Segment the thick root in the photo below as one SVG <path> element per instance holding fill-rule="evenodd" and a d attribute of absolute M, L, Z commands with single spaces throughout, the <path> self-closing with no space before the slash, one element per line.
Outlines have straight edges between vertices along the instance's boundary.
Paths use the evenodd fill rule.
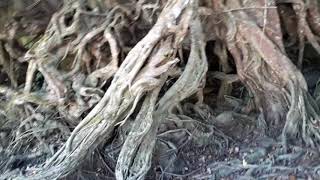
<path fill-rule="evenodd" d="M 273 24 L 273 20 L 280 21 L 276 10 L 268 10 L 270 14 L 267 24 L 252 23 L 249 19 L 249 13 L 235 13 L 229 16 L 229 29 L 238 29 L 233 35 L 234 40 L 228 41 L 228 46 L 235 59 L 240 80 L 246 84 L 249 89 L 253 92 L 256 105 L 263 114 L 270 127 L 272 120 L 277 125 L 282 124 L 281 119 L 286 119 L 284 128 L 282 133 L 283 141 L 288 137 L 293 138 L 297 138 L 306 144 L 312 147 L 319 147 L 319 111 L 317 105 L 307 91 L 307 84 L 302 74 L 286 55 L 283 46 L 281 30 L 277 23 Z M 264 28 L 273 29 L 273 32 L 264 32 Z M 242 18 L 234 21 L 234 15 Z M 278 37 L 275 36 L 274 32 L 277 32 Z M 274 4 L 273 0 L 269 5 Z M 238 6 L 242 7 L 239 2 Z"/>
<path fill-rule="evenodd" d="M 198 88 L 201 84 L 207 70 L 207 62 L 204 49 L 204 43 L 200 22 L 196 14 L 192 14 L 194 18 L 191 22 L 191 50 L 187 65 L 181 76 L 163 96 L 159 101 L 157 108 L 153 111 L 154 102 L 150 104 L 147 103 L 151 109 L 147 112 L 145 112 L 146 105 L 144 105 L 136 119 L 131 131 L 122 149 L 118 159 L 116 171 L 116 177 L 119 179 L 143 179 L 150 167 L 153 149 L 156 141 L 157 130 L 162 121 L 167 118 L 173 108 L 180 102 L 186 98 L 197 92 Z"/>
<path fill-rule="evenodd" d="M 302 89 L 297 84 L 297 82 L 291 81 L 289 84 L 290 100 L 290 108 L 287 114 L 286 119 L 286 123 L 283 130 L 282 135 L 282 139 L 284 143 L 285 147 L 287 147 L 287 140 L 291 140 L 295 141 L 298 139 L 305 144 L 314 148 L 320 148 L 320 120 L 319 122 L 320 115 L 320 111 L 314 99 L 310 95 L 309 93 Z"/>
<path fill-rule="evenodd" d="M 128 136 L 122 148 L 118 158 L 116 170 L 116 178 L 120 180 L 121 179 L 142 179 L 146 174 L 150 168 L 151 164 L 152 152 L 149 147 L 145 153 L 142 147 L 147 145 L 152 147 L 154 144 L 154 140 L 150 139 L 149 133 L 154 134 L 157 129 L 151 127 L 157 123 L 155 117 L 153 116 L 155 105 L 158 95 L 160 88 L 159 88 L 152 93 L 148 94 L 144 101 L 143 105 L 132 126 L 131 131 Z"/>
<path fill-rule="evenodd" d="M 282 150 L 281 142 L 273 149 L 273 139 L 280 135 L 285 149 L 293 148 L 289 142 L 320 149 L 320 86 L 316 87 L 315 101 L 308 92 L 306 80 L 301 72 L 304 58 L 304 48 L 307 41 L 319 52 L 319 3 L 314 0 L 231 0 L 151 0 L 102 0 L 65 0 L 60 10 L 54 13 L 49 10 L 47 20 L 38 30 L 25 34 L 28 30 L 19 35 L 20 28 L 28 28 L 20 15 L 14 17 L 14 24 L 5 28 L 6 33 L 0 35 L 0 82 L 7 88 L 0 88 L 0 98 L 5 101 L 0 103 L 0 160 L 0 172 L 8 173 L 0 178 L 25 179 L 54 179 L 69 175 L 79 167 L 79 177 L 88 169 L 94 170 L 94 177 L 98 174 L 112 175 L 121 180 L 145 179 L 153 165 L 159 165 L 161 175 L 188 177 L 176 173 L 177 166 L 184 173 L 204 165 L 206 159 L 199 164 L 196 155 L 177 165 L 172 163 L 192 151 L 194 146 L 203 148 L 211 157 L 207 160 L 218 161 L 228 157 L 245 160 L 229 166 L 243 172 L 249 162 L 242 153 L 243 147 L 259 142 L 260 136 L 273 136 L 261 152 L 274 165 L 269 149 Z M 82 163 L 89 158 L 99 158 L 93 155 L 97 151 L 102 164 L 89 162 L 92 167 L 81 167 Z M 106 142 L 106 157 L 98 148 Z M 298 69 L 290 58 L 296 55 Z M 156 156 L 153 151 L 159 144 L 159 150 Z M 262 159 L 256 157 L 250 163 L 255 163 Z M 254 170 L 261 171 L 260 167 L 250 166 Z M 106 165 L 108 172 L 99 171 Z M 38 0 L 34 6 L 46 2 Z M 28 168 L 42 162 L 37 168 Z M 25 173 L 10 170 L 17 168 Z M 271 173 L 278 168 L 265 170 Z M 160 172 L 155 167 L 155 177 Z M 290 16 L 294 17 L 292 21 L 286 21 Z M 32 152 L 44 149 L 40 154 Z M 38 160 L 31 162 L 31 157 Z M 237 146 L 229 148 L 231 138 L 231 145 Z M 163 161 L 170 161 L 169 165 Z"/>
<path fill-rule="evenodd" d="M 126 119 L 132 114 L 143 94 L 161 86 L 162 81 L 157 78 L 168 71 L 177 62 L 174 58 L 175 52 L 171 49 L 176 49 L 183 40 L 187 30 L 190 18 L 190 11 L 184 11 L 191 4 L 184 1 L 169 1 L 167 5 L 164 9 L 157 22 L 149 32 L 129 53 L 117 72 L 110 86 L 102 99 L 95 107 L 79 124 L 74 130 L 64 146 L 45 164 L 44 168 L 39 171 L 34 175 L 29 177 L 35 179 L 52 178 L 64 175 L 75 169 L 85 158 L 89 154 L 102 142 L 105 141 L 112 132 L 116 124 Z"/>

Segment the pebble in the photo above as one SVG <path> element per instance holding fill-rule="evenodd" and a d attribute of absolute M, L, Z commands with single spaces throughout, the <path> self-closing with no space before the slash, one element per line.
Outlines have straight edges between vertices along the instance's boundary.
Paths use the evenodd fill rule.
<path fill-rule="evenodd" d="M 5 139 L 7 137 L 7 133 L 5 132 L 0 132 L 0 137 L 1 139 Z"/>
<path fill-rule="evenodd" d="M 266 156 L 267 152 L 266 153 L 266 149 L 262 148 L 257 148 L 251 151 L 253 153 L 246 155 L 248 156 L 245 156 L 246 161 L 251 164 L 254 163 L 260 162 L 258 161 L 265 156 Z"/>
<path fill-rule="evenodd" d="M 234 150 L 235 153 L 239 153 L 240 149 L 239 147 L 235 147 Z"/>
<path fill-rule="evenodd" d="M 210 168 L 207 168 L 207 171 L 210 175 L 212 172 Z"/>
<path fill-rule="evenodd" d="M 201 160 L 204 164 L 206 161 L 205 156 L 202 156 Z"/>
<path fill-rule="evenodd" d="M 247 166 L 248 164 L 246 160 L 244 159 L 243 158 L 242 164 L 243 166 Z"/>

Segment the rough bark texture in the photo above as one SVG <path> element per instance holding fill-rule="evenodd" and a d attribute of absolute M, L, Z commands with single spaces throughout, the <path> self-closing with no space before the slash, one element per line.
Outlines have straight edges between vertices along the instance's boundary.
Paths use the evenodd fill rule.
<path fill-rule="evenodd" d="M 106 159 L 99 153 L 111 147 L 113 153 L 113 142 L 119 142 L 112 172 L 116 179 L 145 179 L 155 163 L 161 164 L 163 160 L 155 158 L 156 153 L 173 151 L 179 154 L 180 148 L 175 146 L 169 139 L 193 139 L 195 144 L 205 148 L 210 144 L 215 146 L 218 152 L 232 139 L 242 142 L 236 133 L 250 134 L 247 125 L 260 132 L 259 136 L 281 137 L 282 150 L 288 153 L 293 144 L 318 150 L 320 146 L 320 134 L 319 85 L 315 81 L 311 89 L 310 83 L 303 74 L 304 66 L 308 65 L 306 52 L 311 50 L 320 54 L 319 38 L 320 32 L 319 3 L 315 0 L 306 1 L 300 0 L 224 0 L 169 0 L 163 1 L 79 0 L 52 1 L 48 0 L 29 3 L 0 2 L 1 13 L 6 14 L 5 18 L 0 19 L 6 26 L 1 29 L 0 40 L 0 95 L 5 101 L 0 104 L 0 157 L 5 157 L 3 163 L 0 159 L 0 172 L 4 173 L 0 178 L 31 179 L 48 179 L 64 177 L 71 174 L 97 152 L 101 160 Z M 24 162 L 41 156 L 45 158 L 25 169 L 23 175 L 15 165 L 20 159 L 13 154 L 20 154 L 24 150 L 32 155 L 22 158 Z M 234 167 L 234 171 L 243 171 L 247 162 L 243 160 L 243 167 Z M 164 178 L 167 168 L 160 167 L 162 174 L 160 178 Z M 35 149 L 44 149 L 40 155 L 33 154 Z M 216 164 L 217 168 L 210 168 L 215 172 L 220 166 Z M 280 167 L 273 167 L 270 172 Z M 224 163 L 219 164 L 226 167 Z"/>

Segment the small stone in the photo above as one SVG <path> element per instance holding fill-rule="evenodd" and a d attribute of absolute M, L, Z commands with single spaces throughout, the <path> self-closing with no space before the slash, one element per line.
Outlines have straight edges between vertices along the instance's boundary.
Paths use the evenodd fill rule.
<path fill-rule="evenodd" d="M 244 158 L 242 162 L 243 166 L 247 166 L 248 164 Z"/>
<path fill-rule="evenodd" d="M 212 172 L 210 168 L 207 168 L 207 171 L 210 175 Z"/>
<path fill-rule="evenodd" d="M 218 115 L 215 120 L 216 125 L 223 127 L 226 127 L 231 126 L 235 123 L 233 115 L 233 113 L 229 111 L 225 111 L 227 112 L 224 112 Z"/>
<path fill-rule="evenodd" d="M 7 133 L 5 132 L 0 132 L 0 137 L 1 139 L 5 139 L 7 137 Z"/>
<path fill-rule="evenodd" d="M 235 153 L 239 153 L 240 148 L 239 147 L 235 147 L 234 150 Z"/>
<path fill-rule="evenodd" d="M 202 162 L 206 162 L 205 157 L 204 155 L 201 159 Z"/>
<path fill-rule="evenodd" d="M 252 153 L 247 155 L 248 156 L 245 156 L 246 161 L 251 164 L 253 164 L 259 162 L 259 160 L 264 158 L 267 154 L 267 153 L 266 149 L 262 148 L 257 148 L 254 150 L 252 150 Z"/>

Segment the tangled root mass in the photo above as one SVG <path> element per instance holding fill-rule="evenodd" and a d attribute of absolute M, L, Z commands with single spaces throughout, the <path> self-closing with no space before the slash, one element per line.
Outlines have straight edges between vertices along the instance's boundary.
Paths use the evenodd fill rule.
<path fill-rule="evenodd" d="M 230 177 L 234 178 L 273 177 L 291 176 L 319 178 L 319 166 L 314 165 L 320 149 L 320 109 L 318 81 L 320 70 L 311 66 L 318 66 L 320 25 L 319 4 L 316 0 L 305 1 L 301 0 L 251 0 L 247 1 L 233 0 L 164 0 L 136 1 L 106 0 L 71 0 L 57 1 L 45 0 L 41 1 L 12 1 L 0 2 L 1 23 L 7 25 L 0 29 L 0 94 L 2 100 L 0 104 L 0 165 L 1 179 L 52 179 L 65 177 L 133 179 L 194 178 L 198 179 Z"/>

